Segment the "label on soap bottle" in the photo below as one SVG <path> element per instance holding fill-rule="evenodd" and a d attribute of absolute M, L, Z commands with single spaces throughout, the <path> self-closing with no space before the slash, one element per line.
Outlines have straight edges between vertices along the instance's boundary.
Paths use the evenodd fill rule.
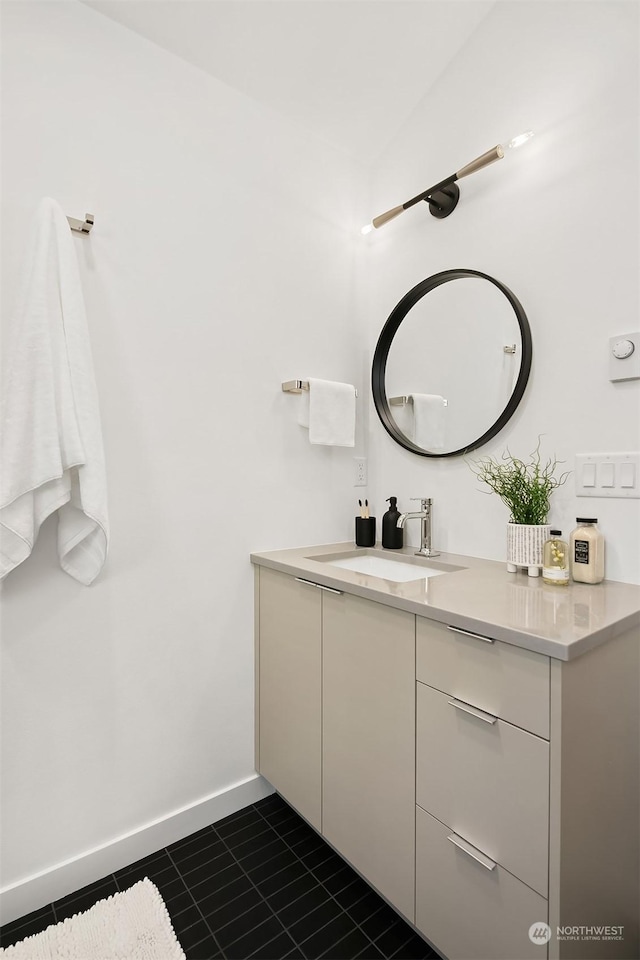
<path fill-rule="evenodd" d="M 589 564 L 589 541 L 576 539 L 574 545 L 574 563 Z"/>

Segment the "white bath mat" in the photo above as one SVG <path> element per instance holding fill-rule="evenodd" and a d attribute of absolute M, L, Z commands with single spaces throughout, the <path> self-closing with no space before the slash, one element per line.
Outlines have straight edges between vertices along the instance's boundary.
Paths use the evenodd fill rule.
<path fill-rule="evenodd" d="M 98 902 L 86 912 L 78 914 L 4 949 L 0 948 L 0 955 L 8 960 L 101 960 L 185 960 L 185 955 L 174 933 L 166 907 L 156 887 L 148 878 L 144 878 L 126 891 L 117 893 Z"/>

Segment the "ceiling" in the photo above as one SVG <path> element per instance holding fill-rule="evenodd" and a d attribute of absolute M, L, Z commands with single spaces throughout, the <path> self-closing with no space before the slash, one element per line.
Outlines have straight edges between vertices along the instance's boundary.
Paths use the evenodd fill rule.
<path fill-rule="evenodd" d="M 406 120 L 494 4 L 495 0 L 82 0 L 88 6 L 196 66 L 239 91 L 273 109 L 364 162 L 377 156 Z"/>

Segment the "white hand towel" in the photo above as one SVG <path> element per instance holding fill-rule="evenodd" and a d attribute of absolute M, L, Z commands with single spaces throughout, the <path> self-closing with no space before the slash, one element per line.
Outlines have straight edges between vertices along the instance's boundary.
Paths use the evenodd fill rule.
<path fill-rule="evenodd" d="M 309 392 L 302 396 L 298 414 L 298 423 L 309 428 L 309 441 L 315 444 L 355 447 L 356 394 L 355 385 L 309 378 Z"/>
<path fill-rule="evenodd" d="M 414 419 L 413 440 L 416 445 L 428 451 L 436 451 L 444 448 L 445 438 L 445 417 L 446 405 L 442 396 L 414 393 L 410 395 L 413 399 L 413 413 Z"/>
<path fill-rule="evenodd" d="M 89 585 L 103 568 L 108 546 L 108 525 L 105 466 L 97 396 L 81 286 L 73 241 L 65 214 L 55 201 L 46 197 L 39 205 L 24 274 L 22 294 L 13 322 L 13 349 L 9 368 L 3 384 L 0 498 L 0 579 L 29 557 L 42 523 L 53 512 L 58 510 L 58 555 L 63 570 L 82 583 Z"/>

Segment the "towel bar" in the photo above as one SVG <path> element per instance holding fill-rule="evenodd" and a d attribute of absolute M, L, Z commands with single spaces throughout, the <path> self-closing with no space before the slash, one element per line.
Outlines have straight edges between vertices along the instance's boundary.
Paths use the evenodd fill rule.
<path fill-rule="evenodd" d="M 89 234 L 94 224 L 94 214 L 87 213 L 84 220 L 80 220 L 66 216 L 71 230 L 85 234 Z"/>
<path fill-rule="evenodd" d="M 298 394 L 304 391 L 309 391 L 309 385 L 308 381 L 300 380 L 289 380 L 291 381 L 282 382 L 281 386 L 283 392 L 288 392 Z M 355 396 L 358 397 L 358 392 L 355 388 Z"/>
<path fill-rule="evenodd" d="M 389 398 L 389 404 L 393 406 L 400 406 L 413 405 L 413 395 L 403 395 Z M 443 398 L 443 406 L 448 406 L 448 400 Z"/>

